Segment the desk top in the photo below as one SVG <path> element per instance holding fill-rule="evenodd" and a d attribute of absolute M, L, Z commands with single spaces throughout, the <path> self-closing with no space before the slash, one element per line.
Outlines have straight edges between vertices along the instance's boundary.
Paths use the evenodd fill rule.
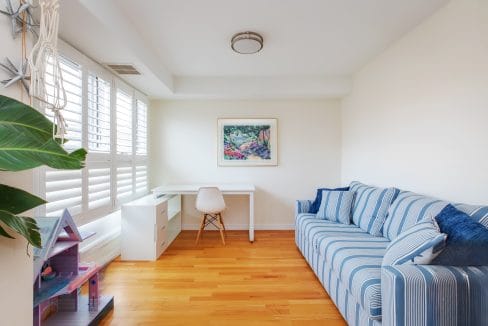
<path fill-rule="evenodd" d="M 154 188 L 151 192 L 158 194 L 193 194 L 197 193 L 200 187 L 218 187 L 222 193 L 226 193 L 230 194 L 235 193 L 235 194 L 246 193 L 250 193 L 255 191 L 255 186 L 252 184 L 171 184 Z"/>

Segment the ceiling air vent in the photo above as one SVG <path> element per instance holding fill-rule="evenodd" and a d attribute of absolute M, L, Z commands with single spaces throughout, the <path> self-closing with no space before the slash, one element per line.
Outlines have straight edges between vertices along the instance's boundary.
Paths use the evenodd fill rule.
<path fill-rule="evenodd" d="M 140 75 L 140 73 L 133 65 L 129 64 L 106 64 L 106 66 L 115 72 L 120 75 Z"/>

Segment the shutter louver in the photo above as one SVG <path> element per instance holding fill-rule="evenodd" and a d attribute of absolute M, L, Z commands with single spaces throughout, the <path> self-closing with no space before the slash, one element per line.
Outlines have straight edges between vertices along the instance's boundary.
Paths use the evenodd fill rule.
<path fill-rule="evenodd" d="M 137 105 L 136 138 L 136 155 L 143 155 L 143 156 L 147 155 L 147 106 L 142 100 L 137 100 Z"/>
<path fill-rule="evenodd" d="M 119 88 L 117 91 L 116 103 L 117 137 L 117 153 L 119 154 L 132 155 L 133 150 L 132 141 L 132 97 L 121 90 Z"/>
<path fill-rule="evenodd" d="M 88 97 L 87 101 L 88 107 L 88 150 L 91 152 L 95 152 L 110 153 L 110 92 L 110 83 L 94 75 L 90 74 L 88 77 L 88 89 L 87 93 Z"/>
<path fill-rule="evenodd" d="M 59 216 L 65 208 L 69 209 L 70 213 L 74 215 L 80 214 L 82 210 L 82 170 L 56 170 L 46 169 L 46 199 L 48 202 L 46 205 L 46 216 Z"/>
<path fill-rule="evenodd" d="M 146 164 L 142 165 L 137 165 L 136 168 L 136 178 L 135 182 L 136 192 L 138 194 L 147 192 L 148 187 L 147 178 L 147 168 Z"/>
<path fill-rule="evenodd" d="M 121 166 L 117 167 L 117 199 L 120 203 L 126 201 L 132 197 L 133 192 L 132 177 L 133 177 L 132 172 L 133 167 L 128 164 L 125 166 Z"/>
<path fill-rule="evenodd" d="M 66 92 L 67 100 L 67 105 L 62 111 L 67 127 L 67 132 L 64 139 L 68 140 L 64 145 L 65 149 L 69 151 L 82 147 L 82 71 L 81 66 L 60 55 L 59 62 L 63 77 L 63 85 Z M 46 83 L 45 88 L 48 98 L 52 99 L 54 93 L 53 80 L 53 76 L 47 72 L 45 77 Z M 46 110 L 46 114 L 51 121 L 53 120 L 53 114 L 51 110 Z M 47 65 L 52 65 L 52 61 L 48 60 Z M 45 71 L 53 71 L 49 66 Z"/>
<path fill-rule="evenodd" d="M 110 167 L 104 168 L 88 168 L 88 207 L 90 210 L 100 208 L 106 206 L 111 206 L 111 189 Z"/>

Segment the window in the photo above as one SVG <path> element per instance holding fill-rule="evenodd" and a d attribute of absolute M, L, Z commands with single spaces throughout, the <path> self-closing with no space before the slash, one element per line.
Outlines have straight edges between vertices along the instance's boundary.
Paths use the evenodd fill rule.
<path fill-rule="evenodd" d="M 81 226 L 118 208 L 120 204 L 147 193 L 147 103 L 142 95 L 118 81 L 108 72 L 101 70 L 99 66 L 80 55 L 79 63 L 60 55 L 60 63 L 63 74 L 63 81 L 67 96 L 68 104 L 63 111 L 67 126 L 65 149 L 69 151 L 83 147 L 88 151 L 85 168 L 81 170 L 55 170 L 44 167 L 39 174 L 41 187 L 39 191 L 48 201 L 41 212 L 47 216 L 59 215 L 66 207 Z M 52 76 L 46 75 L 46 90 L 48 94 L 53 94 Z M 52 120 L 52 114 L 48 109 L 45 114 Z"/>

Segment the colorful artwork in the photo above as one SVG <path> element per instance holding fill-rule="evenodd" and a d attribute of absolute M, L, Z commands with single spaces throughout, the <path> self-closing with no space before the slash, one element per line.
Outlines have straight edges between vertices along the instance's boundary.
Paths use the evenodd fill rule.
<path fill-rule="evenodd" d="M 276 165 L 276 119 L 219 119 L 219 165 Z"/>

